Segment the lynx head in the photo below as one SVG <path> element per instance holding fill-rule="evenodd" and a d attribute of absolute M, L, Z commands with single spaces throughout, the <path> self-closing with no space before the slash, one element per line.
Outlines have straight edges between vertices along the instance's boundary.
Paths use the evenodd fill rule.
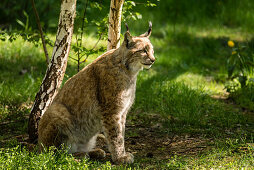
<path fill-rule="evenodd" d="M 125 64 L 128 69 L 134 72 L 138 72 L 138 71 L 143 69 L 144 68 L 148 69 L 151 67 L 155 60 L 153 47 L 149 39 L 150 36 L 152 31 L 152 24 L 153 23 L 149 22 L 149 28 L 147 32 L 138 36 L 132 36 L 129 31 L 128 25 L 126 24 L 127 31 L 124 36 L 124 40 L 121 47 L 122 47 L 124 52 Z"/>

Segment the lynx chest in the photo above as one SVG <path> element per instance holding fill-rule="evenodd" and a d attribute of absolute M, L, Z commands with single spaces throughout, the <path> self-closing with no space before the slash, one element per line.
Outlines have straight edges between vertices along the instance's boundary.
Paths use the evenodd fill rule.
<path fill-rule="evenodd" d="M 122 107 L 122 114 L 128 111 L 132 105 L 134 101 L 135 97 L 135 94 L 136 88 L 135 84 L 134 84 L 129 87 L 131 88 L 125 89 L 122 93 L 121 97 L 122 103 L 121 101 Z"/>

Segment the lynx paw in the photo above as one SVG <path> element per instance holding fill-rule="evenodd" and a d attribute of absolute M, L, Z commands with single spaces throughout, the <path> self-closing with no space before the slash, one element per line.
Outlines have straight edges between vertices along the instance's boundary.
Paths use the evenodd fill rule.
<path fill-rule="evenodd" d="M 114 161 L 116 165 L 117 164 L 130 164 L 134 162 L 134 156 L 130 153 L 127 152 L 124 156 L 120 157 Z"/>
<path fill-rule="evenodd" d="M 89 152 L 88 154 L 90 158 L 95 159 L 101 159 L 105 158 L 106 154 L 104 150 L 97 148 L 98 149 L 94 149 L 94 150 Z"/>
<path fill-rule="evenodd" d="M 89 157 L 89 155 L 87 153 L 83 152 L 78 152 L 71 154 L 76 158 L 80 158 Z"/>

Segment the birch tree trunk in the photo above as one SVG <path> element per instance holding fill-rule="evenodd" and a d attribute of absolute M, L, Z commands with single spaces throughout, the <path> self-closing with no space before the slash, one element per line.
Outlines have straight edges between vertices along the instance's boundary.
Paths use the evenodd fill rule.
<path fill-rule="evenodd" d="M 120 41 L 121 23 L 121 17 L 122 9 L 124 1 L 125 0 L 111 0 L 109 16 L 109 20 L 108 35 L 108 41 L 107 50 L 114 49 L 118 48 L 120 45 Z"/>
<path fill-rule="evenodd" d="M 76 12 L 76 0 L 61 0 L 61 9 L 59 19 L 58 29 L 57 31 L 55 44 L 53 49 L 52 58 L 50 63 L 48 67 L 44 78 L 40 87 L 39 91 L 36 96 L 29 118 L 28 126 L 28 130 L 29 138 L 31 142 L 35 142 L 38 137 L 38 125 L 40 118 L 44 113 L 48 107 L 51 103 L 57 93 L 57 90 L 60 86 L 62 82 L 66 68 L 67 64 L 68 54 L 69 54 L 72 37 L 74 21 L 75 16 Z"/>

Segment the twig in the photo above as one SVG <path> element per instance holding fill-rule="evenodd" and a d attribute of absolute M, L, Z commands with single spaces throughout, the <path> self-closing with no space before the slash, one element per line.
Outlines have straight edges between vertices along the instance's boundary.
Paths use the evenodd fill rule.
<path fill-rule="evenodd" d="M 86 14 L 89 1 L 90 0 L 87 0 L 86 3 L 85 9 L 83 15 L 82 21 L 81 32 L 81 36 L 80 47 L 82 45 L 82 41 L 84 26 L 84 22 Z"/>
<path fill-rule="evenodd" d="M 82 19 L 81 33 L 80 36 L 80 44 L 78 44 L 78 39 L 76 34 L 77 43 L 77 46 L 80 47 L 82 46 L 82 41 L 84 29 L 84 22 L 86 15 L 88 5 L 89 1 L 90 0 L 86 0 L 85 10 L 84 11 Z M 78 48 L 78 60 L 75 60 L 78 62 L 77 69 L 78 73 L 80 70 L 80 64 L 83 62 L 80 62 L 80 61 L 82 57 L 80 57 L 80 51 Z"/>
<path fill-rule="evenodd" d="M 70 56 L 68 57 L 72 59 L 74 59 L 72 60 L 78 61 L 78 60 Z"/>
<path fill-rule="evenodd" d="M 77 52 L 78 56 L 78 59 L 76 60 L 78 63 L 77 68 L 77 72 L 79 72 L 80 68 L 80 49 L 78 48 L 78 54 Z M 80 47 L 79 46 L 78 41 L 78 37 L 76 33 L 76 42 L 77 40 L 76 44 L 77 42 L 77 47 Z"/>
<path fill-rule="evenodd" d="M 102 37 L 103 33 L 101 33 L 99 38 L 93 47 L 92 50 L 94 50 L 98 44 Z"/>
<path fill-rule="evenodd" d="M 34 12 L 36 17 L 36 21 L 39 29 L 42 41 L 44 51 L 46 59 L 47 64 L 49 64 L 50 60 L 49 62 L 48 52 L 47 50 L 45 41 L 44 36 L 40 22 L 40 19 L 38 13 L 36 9 L 34 0 L 31 0 L 32 6 Z"/>
<path fill-rule="evenodd" d="M 95 49 L 102 37 L 103 33 L 101 33 L 99 38 L 95 44 L 92 49 L 93 51 Z M 86 62 L 87 58 L 88 60 L 89 55 L 87 55 L 85 59 L 81 62 L 80 63 L 80 64 Z"/>

